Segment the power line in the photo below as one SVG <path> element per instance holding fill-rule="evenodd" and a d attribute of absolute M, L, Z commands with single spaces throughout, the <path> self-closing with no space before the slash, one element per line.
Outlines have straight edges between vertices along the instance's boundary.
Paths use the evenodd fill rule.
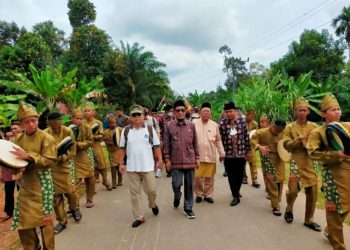
<path fill-rule="evenodd" d="M 267 36 L 262 39 L 257 43 L 247 48 L 244 52 L 254 47 L 257 49 L 261 47 L 278 36 L 283 34 L 292 28 L 308 19 L 320 11 L 330 6 L 338 0 L 334 0 L 330 3 L 328 5 L 324 6 L 322 6 L 331 0 L 327 0 L 316 6 L 302 15 L 294 19 L 290 22 L 284 26 L 271 33 Z"/>
<path fill-rule="evenodd" d="M 274 45 L 271 47 L 264 49 L 264 51 L 270 50 L 281 45 L 285 43 L 293 40 L 301 36 L 299 35 L 292 38 L 288 38 L 290 39 L 281 42 L 275 45 Z M 332 22 L 332 20 L 329 21 L 318 26 L 311 29 L 317 29 L 328 24 Z"/>
<path fill-rule="evenodd" d="M 184 90 L 185 90 L 193 87 L 197 85 L 210 79 L 212 79 L 218 76 L 219 75 L 223 74 L 223 72 L 219 72 L 221 73 L 215 74 L 204 79 L 196 82 L 187 86 L 184 88 L 181 89 Z M 270 50 L 277 47 L 282 45 L 283 44 L 287 42 L 289 42 L 301 36 L 299 35 L 297 36 L 292 37 L 294 38 L 290 38 L 274 45 L 268 48 L 264 49 L 264 51 Z M 312 28 L 313 29 L 317 29 L 326 25 L 332 22 L 332 20 L 330 20 L 316 27 Z"/>
<path fill-rule="evenodd" d="M 257 43 L 247 48 L 245 51 L 257 45 L 259 45 L 257 49 L 261 47 L 276 37 L 286 32 L 290 29 L 303 22 L 317 13 L 327 8 L 339 0 L 326 0 L 306 12 L 300 16 L 294 19 L 282 27 L 278 29 L 266 36 Z M 198 81 L 193 84 L 188 85 L 184 88 L 181 90 L 185 90 L 197 85 L 208 80 L 216 77 L 221 74 L 223 73 L 221 71 L 220 73 L 210 76 L 202 80 Z M 264 49 L 264 51 L 270 50 L 279 46 L 280 46 L 285 43 L 293 40 L 301 36 L 299 35 L 289 39 L 278 43 L 268 48 Z M 332 22 L 332 20 L 329 21 L 311 29 L 317 29 L 328 24 Z M 329 4 L 325 5 L 328 1 L 332 1 Z"/>
<path fill-rule="evenodd" d="M 188 85 L 184 88 L 181 89 L 184 90 L 185 90 L 190 88 L 199 84 L 201 84 L 201 83 L 214 78 L 222 74 L 223 74 L 223 72 L 219 72 L 221 73 L 218 73 L 209 77 L 205 78 L 205 79 L 198 81 L 192 84 Z"/>

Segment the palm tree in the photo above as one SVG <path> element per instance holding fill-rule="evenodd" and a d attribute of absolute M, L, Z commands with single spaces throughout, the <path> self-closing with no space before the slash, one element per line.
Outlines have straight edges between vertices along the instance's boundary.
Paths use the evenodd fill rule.
<path fill-rule="evenodd" d="M 332 25 L 335 29 L 336 28 L 335 32 L 337 36 L 341 36 L 342 35 L 344 36 L 348 46 L 349 52 L 349 61 L 350 59 L 350 6 L 348 7 L 344 7 L 342 11 L 342 13 L 332 20 Z"/>
<path fill-rule="evenodd" d="M 129 88 L 130 94 L 130 104 L 137 102 L 139 104 L 149 106 L 154 106 L 159 99 L 164 95 L 168 96 L 171 92 L 169 81 L 167 74 L 163 69 L 166 65 L 158 60 L 151 51 L 144 51 L 145 48 L 137 43 L 135 43 L 131 46 L 127 43 L 126 45 L 121 41 L 120 51 L 127 66 L 127 74 L 125 81 Z"/>

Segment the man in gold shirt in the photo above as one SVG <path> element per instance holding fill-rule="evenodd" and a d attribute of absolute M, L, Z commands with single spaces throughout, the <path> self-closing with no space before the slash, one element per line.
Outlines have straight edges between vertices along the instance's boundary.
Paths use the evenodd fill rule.
<path fill-rule="evenodd" d="M 107 118 L 108 120 L 109 128 L 105 131 L 104 140 L 106 144 L 109 153 L 111 164 L 112 186 L 113 189 L 116 189 L 117 187 L 122 185 L 122 175 L 119 170 L 119 159 L 117 150 L 119 149 L 120 135 L 121 137 L 122 128 L 117 126 L 116 118 L 114 114 L 110 114 Z M 118 185 L 116 179 L 116 178 L 117 172 L 118 174 Z"/>
<path fill-rule="evenodd" d="M 85 186 L 86 190 L 86 201 L 87 199 L 86 207 L 89 208 L 93 207 L 93 198 L 95 186 L 94 168 L 94 164 L 93 153 L 91 148 L 93 143 L 93 138 L 91 129 L 89 125 L 83 123 L 83 113 L 79 108 L 72 111 L 72 124 L 78 126 L 79 133 L 76 139 L 77 152 L 74 158 L 74 163 L 76 170 L 76 176 L 77 178 L 76 183 L 76 187 L 78 198 L 80 195 L 79 191 L 82 183 L 82 179 L 84 179 Z M 79 197 L 77 201 L 79 202 Z"/>
<path fill-rule="evenodd" d="M 258 175 L 256 161 L 256 155 L 254 151 L 251 156 L 248 160 L 248 164 L 246 164 L 244 171 L 243 184 L 247 184 L 248 183 L 248 179 L 246 171 L 246 166 L 249 165 L 250 169 L 251 176 L 252 182 L 252 186 L 259 189 L 260 185 L 257 181 L 257 177 Z M 246 115 L 246 121 L 248 129 L 249 132 L 259 129 L 259 127 L 258 123 L 254 120 L 255 114 L 255 110 L 250 110 Z"/>
<path fill-rule="evenodd" d="M 71 167 L 68 161 L 73 159 L 76 153 L 75 137 L 71 129 L 67 127 L 62 125 L 61 114 L 57 112 L 53 112 L 48 115 L 48 123 L 49 127 L 44 131 L 53 136 L 56 146 L 64 139 L 69 136 L 74 144 L 69 147 L 67 151 L 61 155 L 57 156 L 57 162 L 52 168 L 52 174 L 54 185 L 54 208 L 56 216 L 58 223 L 55 227 L 55 234 L 58 234 L 66 228 L 67 222 L 67 214 L 65 210 L 65 206 L 64 197 L 68 199 L 69 208 L 75 221 L 80 221 L 81 217 L 78 204 L 78 198 L 76 194 L 71 175 Z"/>
<path fill-rule="evenodd" d="M 287 223 L 292 223 L 293 219 L 293 206 L 298 194 L 300 190 L 298 178 L 299 179 L 300 177 L 301 183 L 305 190 L 306 201 L 304 225 L 315 231 L 322 231 L 319 225 L 313 221 L 313 217 L 316 205 L 317 197 L 317 186 L 318 182 L 314 165 L 305 148 L 310 132 L 314 129 L 318 127 L 318 125 L 306 119 L 310 112 L 308 103 L 300 97 L 295 101 L 294 108 L 294 115 L 297 120 L 287 125 L 284 131 L 283 136 L 284 143 L 283 144 L 286 150 L 292 153 L 292 160 L 290 166 L 290 174 L 288 184 L 288 189 L 286 193 L 287 208 L 284 217 Z"/>
<path fill-rule="evenodd" d="M 257 130 L 256 134 L 252 137 L 251 144 L 255 150 L 259 149 L 261 156 L 262 167 L 266 180 L 266 188 L 271 200 L 271 205 L 273 209 L 273 214 L 277 216 L 281 216 L 280 208 L 279 204 L 281 200 L 285 172 L 285 168 L 284 163 L 280 158 L 277 152 L 277 144 L 280 139 L 285 126 L 286 126 L 286 122 L 280 119 L 276 119 L 274 123 L 267 128 Z"/>
<path fill-rule="evenodd" d="M 104 133 L 103 126 L 102 122 L 94 118 L 95 114 L 95 111 L 93 103 L 88 102 L 84 107 L 84 114 L 85 118 L 84 122 L 88 125 L 89 125 L 92 130 L 94 143 L 93 143 L 92 147 L 94 152 L 96 156 L 96 164 L 94 172 L 95 176 L 95 179 L 98 180 L 99 178 L 99 174 L 101 174 L 102 178 L 102 183 L 106 188 L 109 191 L 113 190 L 111 186 L 108 182 L 107 177 L 108 162 L 103 153 L 103 149 L 101 143 L 103 141 Z"/>
<path fill-rule="evenodd" d="M 324 167 L 322 176 L 325 190 L 325 198 L 326 196 L 325 206 L 327 223 L 329 234 L 329 240 L 333 248 L 337 250 L 344 250 L 346 249 L 344 241 L 343 230 L 343 223 L 350 211 L 350 155 L 345 154 L 343 150 L 336 150 L 331 147 L 326 137 L 326 129 L 328 124 L 336 122 L 341 126 L 342 126 L 347 137 L 350 135 L 350 122 L 339 122 L 341 117 L 341 110 L 339 104 L 335 98 L 331 96 L 326 96 L 322 101 L 320 105 L 321 113 L 325 121 L 323 125 L 313 130 L 310 135 L 306 146 L 309 154 L 312 159 L 323 162 Z"/>
<path fill-rule="evenodd" d="M 38 128 L 38 115 L 35 110 L 20 104 L 17 114 L 17 117 L 24 132 L 15 138 L 14 142 L 23 149 L 15 148 L 11 153 L 17 158 L 23 160 L 28 161 L 28 165 L 24 170 L 21 179 L 21 188 L 18 196 L 13 218 L 13 223 L 12 227 L 14 230 L 18 229 L 19 237 L 24 250 L 31 249 L 40 249 L 40 243 L 36 228 L 40 228 L 42 239 L 43 249 L 54 249 L 54 231 L 53 224 L 54 220 L 53 203 L 53 183 L 50 168 L 54 166 L 57 154 L 54 146 L 54 140 L 52 136 Z"/>

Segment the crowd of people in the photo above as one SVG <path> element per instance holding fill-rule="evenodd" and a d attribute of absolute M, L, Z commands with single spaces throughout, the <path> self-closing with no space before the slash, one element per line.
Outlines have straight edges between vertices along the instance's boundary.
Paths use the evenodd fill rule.
<path fill-rule="evenodd" d="M 75 221 L 79 222 L 83 216 L 80 210 L 80 189 L 85 188 L 86 209 L 94 207 L 95 184 L 101 181 L 108 192 L 123 184 L 123 174 L 127 175 L 134 220 L 131 225 L 135 228 L 146 222 L 141 203 L 142 189 L 147 194 L 149 208 L 156 217 L 161 212 L 157 204 L 157 192 L 154 179 L 160 176 L 165 165 L 166 176 L 171 178 L 174 208 L 179 208 L 183 194 L 183 214 L 190 219 L 195 219 L 196 215 L 193 209 L 194 202 L 214 203 L 214 182 L 217 162 L 223 162 L 232 198 L 228 205 L 235 207 L 241 203 L 241 186 L 248 183 L 246 171 L 246 164 L 250 169 L 252 187 L 261 188 L 257 176 L 257 159 L 261 161 L 266 198 L 270 200 L 272 215 L 283 216 L 287 223 L 293 223 L 293 205 L 302 186 L 306 192 L 304 225 L 314 231 L 322 231 L 321 227 L 313 219 L 317 200 L 318 180 L 315 169 L 316 164 L 323 164 L 323 182 L 322 186 L 326 198 L 325 205 L 327 226 L 324 231 L 334 249 L 346 249 L 343 234 L 343 223 L 350 210 L 350 158 L 345 148 L 334 148 L 326 132 L 329 124 L 336 122 L 343 133 L 341 138 L 345 147 L 347 139 L 350 144 L 350 123 L 340 122 L 341 110 L 337 100 L 331 96 L 326 96 L 321 103 L 320 108 L 324 123 L 320 125 L 307 120 L 310 111 L 308 102 L 302 98 L 297 99 L 293 108 L 295 120 L 288 124 L 283 120 L 277 118 L 272 120 L 264 116 L 259 118 L 259 125 L 255 120 L 255 110 L 250 110 L 244 115 L 233 101 L 227 101 L 223 108 L 224 112 L 218 122 L 212 120 L 211 104 L 206 102 L 191 111 L 187 109 L 183 100 L 178 100 L 172 105 L 167 105 L 162 114 L 139 105 L 132 105 L 128 117 L 120 107 L 107 115 L 104 121 L 97 120 L 94 104 L 88 103 L 71 111 L 71 123 L 68 127 L 62 124 L 62 113 L 52 112 L 47 117 L 47 128 L 43 130 L 39 129 L 39 116 L 34 109 L 21 104 L 17 114 L 18 121 L 13 122 L 10 129 L 0 136 L 17 144 L 10 152 L 15 158 L 29 162 L 25 168 L 14 168 L 1 164 L 1 179 L 5 184 L 5 206 L 2 220 L 13 218 L 12 228 L 18 231 L 19 237 L 24 249 L 41 249 L 37 228 L 41 230 L 43 249 L 54 249 L 54 235 L 63 232 L 68 224 L 67 213 L 71 213 Z M 287 207 L 283 214 L 280 205 L 285 178 L 285 162 L 278 153 L 278 144 L 281 140 L 285 149 L 291 154 L 286 195 Z M 19 191 L 16 203 L 14 199 L 14 190 L 17 184 Z M 109 184 L 108 169 L 110 169 L 112 184 Z"/>

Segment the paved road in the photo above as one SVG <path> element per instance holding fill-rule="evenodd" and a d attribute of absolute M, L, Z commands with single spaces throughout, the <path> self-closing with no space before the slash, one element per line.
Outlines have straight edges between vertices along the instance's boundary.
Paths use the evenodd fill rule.
<path fill-rule="evenodd" d="M 130 226 L 133 221 L 127 179 L 124 180 L 124 186 L 110 192 L 103 190 L 101 183 L 97 187 L 98 192 L 95 198 L 95 208 L 87 209 L 83 206 L 85 199 L 81 199 L 83 218 L 81 223 L 77 224 L 71 219 L 66 230 L 56 237 L 56 245 L 58 250 L 122 249 L 165 249 L 169 250 L 206 249 L 251 249 L 292 250 L 313 249 L 322 250 L 331 248 L 323 234 L 312 231 L 303 226 L 304 198 L 303 194 L 298 197 L 295 207 L 294 215 L 295 219 L 292 224 L 285 223 L 283 217 L 277 217 L 272 215 L 269 201 L 265 198 L 263 188 L 256 189 L 249 185 L 243 185 L 241 192 L 243 196 L 239 205 L 235 207 L 229 207 L 230 197 L 229 187 L 226 178 L 222 176 L 223 168 L 219 167 L 216 177 L 215 184 L 214 204 L 203 203 L 195 204 L 194 208 L 197 218 L 193 220 L 186 219 L 181 208 L 174 209 L 172 205 L 173 196 L 171 186 L 171 179 L 164 176 L 157 180 L 158 194 L 157 202 L 161 212 L 156 218 L 147 207 L 145 195 L 143 200 L 145 209 L 146 223 L 135 229 Z M 325 214 L 323 210 L 317 210 L 314 220 L 325 226 Z M 345 233 L 347 247 L 350 248 L 350 227 L 346 226 Z M 283 212 L 286 206 L 283 198 L 282 207 Z"/>

